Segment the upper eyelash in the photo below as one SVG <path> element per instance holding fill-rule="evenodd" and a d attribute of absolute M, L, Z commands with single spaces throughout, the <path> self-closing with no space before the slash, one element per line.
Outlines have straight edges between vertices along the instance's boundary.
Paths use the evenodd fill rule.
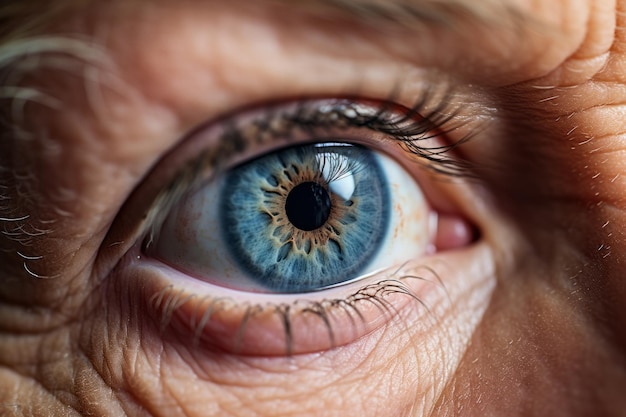
<path fill-rule="evenodd" d="M 288 136 L 291 129 L 336 128 L 363 128 L 387 135 L 391 140 L 402 143 L 408 152 L 417 156 L 431 169 L 439 173 L 450 176 L 472 176 L 471 166 L 467 161 L 448 157 L 449 151 L 468 141 L 472 135 L 467 135 L 452 143 L 431 147 L 421 144 L 426 140 L 448 133 L 463 126 L 463 122 L 455 122 L 461 107 L 452 103 L 453 92 L 447 90 L 432 109 L 428 108 L 436 94 L 426 90 L 410 108 L 401 107 L 391 99 L 380 101 L 347 98 L 343 99 L 336 99 L 336 107 L 330 111 L 321 109 L 315 105 L 318 100 L 306 100 L 294 114 L 285 113 L 269 114 L 270 122 L 258 126 L 260 135 L 264 134 Z M 246 142 L 241 132 L 234 125 L 225 134 L 224 139 L 233 143 L 233 147 L 242 150 L 242 144 Z M 363 114 L 362 103 L 367 103 L 368 107 L 376 109 L 375 113 Z M 274 121 L 282 122 L 277 130 Z"/>
<path fill-rule="evenodd" d="M 413 106 L 399 114 L 388 110 L 384 107 L 375 117 L 365 121 L 363 126 L 387 135 L 393 140 L 402 143 L 408 152 L 419 157 L 427 167 L 438 173 L 454 177 L 473 177 L 472 166 L 468 161 L 450 157 L 449 152 L 469 140 L 472 136 L 471 134 L 464 136 L 452 143 L 445 143 L 438 146 L 428 146 L 421 143 L 427 140 L 448 133 L 463 126 L 463 122 L 456 122 L 456 118 L 460 111 L 459 107 L 452 104 L 452 100 L 443 99 L 431 110 L 427 112 L 422 110 L 428 101 L 426 96 Z"/>

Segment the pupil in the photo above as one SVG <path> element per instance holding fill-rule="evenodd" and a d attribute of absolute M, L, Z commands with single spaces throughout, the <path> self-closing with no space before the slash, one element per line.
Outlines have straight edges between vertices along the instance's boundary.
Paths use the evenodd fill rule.
<path fill-rule="evenodd" d="M 314 182 L 304 182 L 293 188 L 287 197 L 285 205 L 286 214 L 290 222 L 297 228 L 304 231 L 311 231 L 319 228 L 325 223 L 330 215 L 331 209 L 331 202 L 329 194 L 324 187 Z"/>

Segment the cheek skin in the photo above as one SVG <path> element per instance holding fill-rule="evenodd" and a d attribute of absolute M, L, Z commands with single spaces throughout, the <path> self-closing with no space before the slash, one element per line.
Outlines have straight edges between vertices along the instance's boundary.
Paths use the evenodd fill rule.
<path fill-rule="evenodd" d="M 624 350 L 607 337 L 606 329 L 597 322 L 584 303 L 589 300 L 583 293 L 589 289 L 568 288 L 566 292 L 541 278 L 564 279 L 564 270 L 577 262 L 571 258 L 561 258 L 559 263 L 550 267 L 541 267 L 542 262 L 532 263 L 528 257 L 528 265 L 518 266 L 509 280 L 499 284 L 482 321 L 473 335 L 453 379 L 449 381 L 435 408 L 435 416 L 456 412 L 461 415 L 480 416 L 491 413 L 504 414 L 511 410 L 525 410 L 541 415 L 571 416 L 602 415 L 620 415 L 623 410 L 623 385 L 625 378 L 622 366 Z M 578 277 L 590 286 L 598 283 L 591 270 Z M 595 308 L 602 308 L 600 300 L 594 300 Z"/>

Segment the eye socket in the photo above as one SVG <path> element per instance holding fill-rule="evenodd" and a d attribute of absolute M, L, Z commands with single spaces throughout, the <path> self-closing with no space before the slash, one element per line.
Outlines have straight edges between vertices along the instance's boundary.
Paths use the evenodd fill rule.
<path fill-rule="evenodd" d="M 244 291 L 280 293 L 305 293 L 344 284 L 375 272 L 423 255 L 432 243 L 429 228 L 429 208 L 420 189 L 410 174 L 389 157 L 360 145 L 331 142 L 296 146 L 276 151 L 238 166 L 188 196 L 175 206 L 165 222 L 151 254 L 173 267 L 199 279 L 221 286 Z"/>
<path fill-rule="evenodd" d="M 279 356 L 320 351 L 351 343 L 385 325 L 412 301 L 419 307 L 421 295 L 438 288 L 439 276 L 423 262 L 425 254 L 467 246 L 475 238 L 471 227 L 432 181 L 424 180 L 424 164 L 438 172 L 455 174 L 464 166 L 446 154 L 449 147 L 436 132 L 448 128 L 456 109 L 427 95 L 411 110 L 389 102 L 346 99 L 303 100 L 243 110 L 199 128 L 159 162 L 137 191 L 129 198 L 123 211 L 139 217 L 136 242 L 120 265 L 120 271 L 146 308 L 147 315 L 160 324 L 161 338 L 173 334 L 173 341 L 187 340 L 206 349 L 245 355 Z M 323 259 L 309 283 L 304 281 L 288 267 L 281 271 L 259 272 L 263 265 L 272 265 L 271 257 L 289 259 L 290 245 L 265 246 L 270 261 L 255 253 L 256 243 L 228 225 L 232 223 L 253 232 L 259 220 L 267 225 L 258 236 L 281 238 L 297 230 L 311 237 L 326 225 L 350 218 L 372 230 L 367 234 L 359 228 L 353 238 L 370 248 L 362 253 L 357 243 L 351 259 L 344 248 L 343 261 Z M 321 216 L 299 216 L 291 212 L 299 207 L 297 200 L 321 195 Z M 249 215 L 256 201 L 283 214 L 279 225 L 268 227 L 270 215 Z M 259 182 L 280 191 L 269 199 L 255 183 Z M 333 214 L 333 209 L 352 199 L 355 209 Z M 324 212 L 324 189 L 330 200 L 330 213 Z M 119 215 L 120 222 L 127 224 L 133 220 Z M 356 210 L 367 206 L 364 219 Z M 284 174 L 269 175 L 275 168 Z M 354 195 L 363 196 L 358 205 Z M 302 177 L 308 168 L 310 177 Z M 341 229 L 330 232 L 341 235 Z"/>

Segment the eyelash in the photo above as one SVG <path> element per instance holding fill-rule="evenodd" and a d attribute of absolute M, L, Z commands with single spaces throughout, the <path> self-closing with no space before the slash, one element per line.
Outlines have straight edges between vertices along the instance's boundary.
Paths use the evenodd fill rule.
<path fill-rule="evenodd" d="M 327 330 L 329 342 L 328 349 L 336 347 L 336 336 L 331 319 L 336 311 L 341 311 L 347 315 L 352 325 L 356 327 L 358 318 L 362 325 L 366 325 L 365 320 L 359 308 L 359 303 L 369 302 L 383 314 L 393 315 L 397 311 L 393 305 L 385 299 L 388 295 L 397 294 L 406 296 L 411 300 L 425 306 L 422 301 L 403 281 L 411 279 L 424 281 L 434 284 L 443 286 L 439 277 L 433 270 L 425 268 L 435 279 L 429 279 L 425 276 L 410 275 L 399 275 L 399 270 L 391 274 L 400 276 L 393 278 L 387 278 L 360 288 L 355 292 L 344 298 L 340 298 L 316 300 L 297 300 L 293 303 L 247 304 L 243 307 L 245 311 L 238 330 L 234 349 L 235 353 L 240 353 L 242 346 L 242 336 L 250 320 L 256 316 L 269 310 L 280 317 L 285 335 L 285 354 L 290 357 L 293 353 L 292 315 L 304 315 L 308 314 L 318 317 L 324 324 Z M 161 311 L 160 330 L 164 331 L 170 323 L 176 310 L 185 304 L 194 301 L 194 296 L 187 296 L 175 290 L 172 285 L 151 296 L 150 302 L 155 309 Z M 193 330 L 194 336 L 193 343 L 195 347 L 200 344 L 203 327 L 212 315 L 230 307 L 227 304 L 236 302 L 228 298 L 216 298 L 200 300 L 207 308 L 204 313 L 192 316 L 190 326 Z M 195 313 L 200 313 L 199 307 Z"/>
<path fill-rule="evenodd" d="M 364 129 L 381 134 L 402 146 L 407 153 L 417 156 L 423 165 L 435 172 L 454 177 L 471 176 L 471 166 L 465 161 L 452 158 L 447 154 L 471 136 L 464 137 L 454 143 L 428 147 L 428 140 L 459 128 L 463 124 L 455 122 L 460 109 L 453 104 L 452 92 L 448 91 L 428 110 L 436 95 L 427 91 L 409 108 L 400 106 L 391 99 L 383 101 L 345 98 L 335 99 L 304 100 L 286 110 L 284 106 L 268 106 L 257 123 L 246 124 L 248 131 L 233 122 L 228 123 L 216 146 L 205 150 L 185 165 L 157 198 L 146 218 L 142 247 L 144 254 L 156 239 L 159 229 L 170 210 L 184 195 L 222 172 L 227 166 L 220 161 L 230 160 L 236 155 L 243 153 L 253 144 L 267 144 L 279 138 L 288 139 L 295 130 L 312 131 L 319 129 Z M 246 303 L 242 305 L 245 310 L 237 333 L 236 350 L 241 348 L 242 336 L 251 319 L 258 314 L 270 311 L 279 316 L 285 335 L 285 354 L 290 355 L 294 353 L 292 326 L 294 315 L 310 314 L 319 318 L 327 329 L 330 348 L 335 347 L 336 341 L 332 318 L 338 311 L 347 315 L 353 326 L 357 326 L 357 319 L 363 322 L 362 302 L 372 303 L 383 315 L 393 315 L 395 309 L 385 298 L 390 294 L 402 294 L 423 305 L 421 301 L 404 281 L 414 279 L 442 285 L 442 281 L 435 271 L 426 268 L 432 279 L 422 276 L 401 274 L 401 268 L 375 283 L 366 285 L 344 298 L 314 300 L 299 300 L 289 303 Z M 160 313 L 162 331 L 168 326 L 176 310 L 195 298 L 187 295 L 169 286 L 152 295 L 151 304 Z M 215 298 L 209 302 L 210 307 L 202 315 L 198 308 L 190 326 L 194 327 L 194 343 L 199 343 L 202 328 L 217 310 L 229 308 L 228 304 L 237 302 L 224 298 Z M 320 102 L 326 102 L 327 106 L 320 106 Z M 203 303 L 210 300 L 199 300 Z"/>

